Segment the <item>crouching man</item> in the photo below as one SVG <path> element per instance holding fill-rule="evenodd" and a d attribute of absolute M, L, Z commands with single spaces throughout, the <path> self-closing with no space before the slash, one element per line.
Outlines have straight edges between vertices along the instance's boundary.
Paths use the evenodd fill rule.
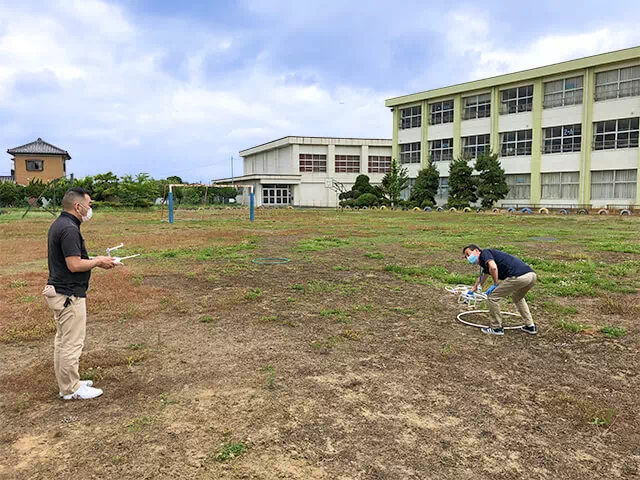
<path fill-rule="evenodd" d="M 92 381 L 80 381 L 79 372 L 79 360 L 84 345 L 86 322 L 86 294 L 92 269 L 96 267 L 110 269 L 115 266 L 114 259 L 104 256 L 89 258 L 80 229 L 81 224 L 92 218 L 91 198 L 83 188 L 72 188 L 64 195 L 62 203 L 63 211 L 50 227 L 48 234 L 48 258 L 49 278 L 43 292 L 48 307 L 53 312 L 56 325 L 56 333 L 54 351 L 54 369 L 61 397 L 65 400 L 79 399 L 83 400 L 98 397 L 104 392 L 100 389 L 92 388 Z"/>
<path fill-rule="evenodd" d="M 482 328 L 482 332 L 491 335 L 504 335 L 504 330 L 502 324 L 502 316 L 500 310 L 500 301 L 504 298 L 511 296 L 514 303 L 525 324 L 521 329 L 525 333 L 536 334 L 537 330 L 525 299 L 525 294 L 536 284 L 536 275 L 532 268 L 524 262 L 516 257 L 496 249 L 481 249 L 474 243 L 463 248 L 463 254 L 470 263 L 475 265 L 479 264 L 482 270 L 482 274 L 473 288 L 474 293 L 491 275 L 494 284 L 486 291 L 490 322 L 490 327 Z"/>

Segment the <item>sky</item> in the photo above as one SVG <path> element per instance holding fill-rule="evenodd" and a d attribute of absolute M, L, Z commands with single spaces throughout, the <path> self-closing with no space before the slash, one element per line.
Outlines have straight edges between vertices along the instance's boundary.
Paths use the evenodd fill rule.
<path fill-rule="evenodd" d="M 158 179 L 177 174 L 186 181 L 197 182 L 230 176 L 232 156 L 235 176 L 243 173 L 239 151 L 286 135 L 391 138 L 392 117 L 383 100 L 392 97 L 605 52 L 640 45 L 640 1 L 563 3 L 555 1 L 515 2 L 493 1 L 471 2 L 348 0 L 237 0 L 232 2 L 173 0 L 3 0 L 0 4 L 0 146 L 4 150 L 33 141 L 39 137 L 70 152 L 72 159 L 66 167 L 78 177 L 111 171 L 119 175 L 146 172 Z M 0 175 L 10 174 L 11 156 L 0 159 Z"/>

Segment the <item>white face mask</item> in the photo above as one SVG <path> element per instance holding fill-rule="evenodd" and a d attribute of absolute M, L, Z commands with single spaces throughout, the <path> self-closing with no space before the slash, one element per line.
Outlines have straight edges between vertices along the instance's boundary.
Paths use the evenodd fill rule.
<path fill-rule="evenodd" d="M 86 212 L 86 214 L 81 216 L 82 222 L 85 222 L 91 219 L 92 217 L 92 209 L 93 208 L 89 207 Z M 84 206 L 80 204 L 80 205 L 84 207 Z"/>
<path fill-rule="evenodd" d="M 92 208 L 90 207 L 87 211 L 86 215 L 84 216 L 82 216 L 82 221 L 85 222 L 91 219 L 92 217 Z"/>

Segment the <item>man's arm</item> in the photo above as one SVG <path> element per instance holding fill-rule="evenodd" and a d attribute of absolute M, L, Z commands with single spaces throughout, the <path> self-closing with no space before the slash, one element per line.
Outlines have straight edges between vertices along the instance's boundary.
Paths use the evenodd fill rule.
<path fill-rule="evenodd" d="M 65 261 L 68 269 L 73 273 L 86 272 L 96 267 L 99 267 L 105 269 L 110 269 L 115 267 L 114 259 L 110 257 L 102 256 L 95 257 L 91 259 L 83 259 L 79 256 L 70 256 L 65 258 Z"/>
<path fill-rule="evenodd" d="M 473 288 L 472 287 L 472 291 L 477 291 L 478 287 L 483 285 L 485 282 L 487 278 L 487 275 L 483 272 L 476 282 Z"/>
<path fill-rule="evenodd" d="M 493 260 L 489 260 L 487 264 L 488 265 L 489 273 L 491 276 L 493 280 L 494 285 L 498 285 L 499 281 L 498 274 L 498 268 L 496 262 Z"/>

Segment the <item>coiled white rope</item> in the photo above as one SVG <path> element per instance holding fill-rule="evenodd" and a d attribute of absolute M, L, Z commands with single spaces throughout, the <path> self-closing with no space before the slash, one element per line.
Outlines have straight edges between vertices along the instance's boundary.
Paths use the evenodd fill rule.
<path fill-rule="evenodd" d="M 481 313 L 489 313 L 489 310 L 471 310 L 459 313 L 456 318 L 460 322 L 466 325 L 481 328 L 489 328 L 489 325 L 484 325 L 471 322 L 467 321 L 462 318 L 465 315 Z M 506 330 L 514 329 L 515 330 L 520 329 L 525 325 L 519 325 L 515 326 L 502 326 Z M 506 312 L 501 312 L 502 315 L 506 315 L 520 318 L 520 315 L 516 313 Z"/>
<path fill-rule="evenodd" d="M 446 291 L 455 295 L 457 295 L 458 303 L 466 305 L 470 310 L 458 314 L 456 318 L 460 322 L 466 325 L 481 328 L 489 328 L 489 325 L 484 325 L 471 322 L 463 319 L 465 315 L 484 313 L 489 313 L 489 310 L 477 310 L 476 308 L 480 302 L 487 300 L 487 295 L 484 293 L 472 291 L 473 286 L 463 285 L 459 284 L 454 287 L 445 287 Z M 515 326 L 504 326 L 503 328 L 508 330 L 512 329 L 514 330 L 522 328 L 525 325 L 519 325 Z M 504 312 L 500 314 L 519 318 L 521 317 L 518 313 Z"/>

